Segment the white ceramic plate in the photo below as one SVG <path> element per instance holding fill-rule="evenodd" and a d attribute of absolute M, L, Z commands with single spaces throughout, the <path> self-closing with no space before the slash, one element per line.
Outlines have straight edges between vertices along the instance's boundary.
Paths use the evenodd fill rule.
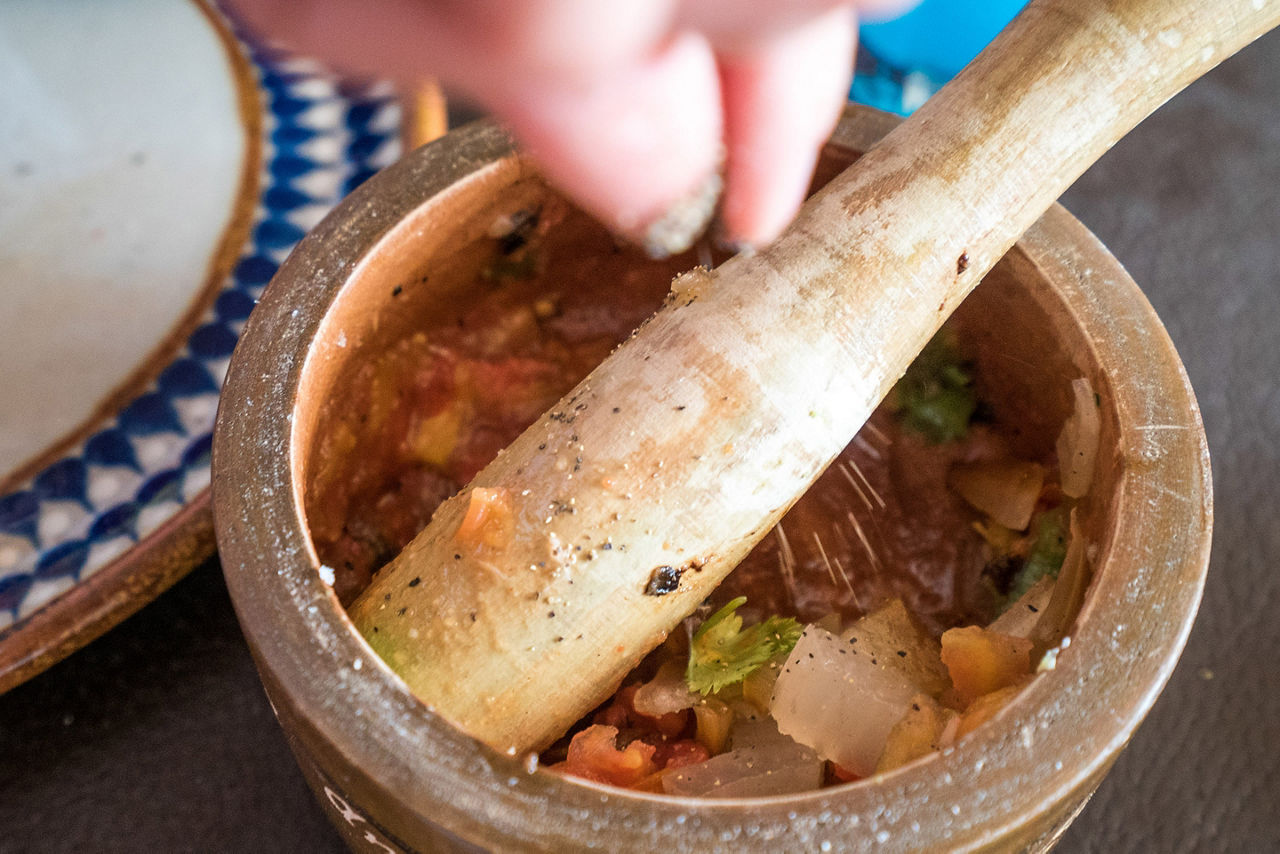
<path fill-rule="evenodd" d="M 0 691 L 29 677 L 127 616 L 213 551 L 208 499 L 210 433 L 228 358 L 258 293 L 293 246 L 349 189 L 398 156 L 401 110 L 387 85 L 346 85 L 315 65 L 246 39 L 212 8 L 194 1 L 6 0 L 0 14 Z"/>

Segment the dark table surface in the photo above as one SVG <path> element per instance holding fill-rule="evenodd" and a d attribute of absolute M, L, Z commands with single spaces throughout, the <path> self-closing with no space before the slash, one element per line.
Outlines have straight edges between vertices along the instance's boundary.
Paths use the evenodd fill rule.
<path fill-rule="evenodd" d="M 1216 523 L 1211 569 L 1202 609 L 1181 664 L 1149 717 L 1061 845 L 1062 851 L 1280 851 L 1280 634 L 1280 474 L 1280 31 L 1242 52 L 1161 109 L 1118 145 L 1065 195 L 1063 202 L 1108 245 L 1146 291 L 1177 345 L 1199 398 L 1213 455 Z M 49 671 L 0 697 L 0 851 L 341 851 L 341 844 L 306 789 L 265 699 L 237 625 L 216 561 L 209 562 L 117 629 Z"/>

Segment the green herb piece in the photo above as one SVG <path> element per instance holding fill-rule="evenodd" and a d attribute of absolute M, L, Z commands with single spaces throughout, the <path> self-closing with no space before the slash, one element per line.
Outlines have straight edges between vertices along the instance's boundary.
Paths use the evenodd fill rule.
<path fill-rule="evenodd" d="M 802 627 L 795 619 L 773 616 L 762 622 L 744 629 L 742 618 L 735 613 L 746 601 L 746 597 L 738 597 L 727 604 L 705 621 L 694 635 L 691 643 L 686 678 L 689 689 L 707 695 L 742 680 L 775 656 L 790 653 L 802 634 Z"/>
<path fill-rule="evenodd" d="M 1007 599 L 1009 603 L 1015 602 L 1041 578 L 1047 575 L 1056 578 L 1065 560 L 1068 538 L 1068 519 L 1066 508 L 1060 507 L 1040 513 L 1033 522 L 1036 533 L 1035 539 L 1022 567 L 1014 577 L 1010 586 Z"/>
<path fill-rule="evenodd" d="M 909 367 L 892 391 L 892 404 L 905 424 L 935 444 L 965 437 L 978 402 L 972 386 L 972 379 L 959 352 L 954 333 L 945 326 L 934 337 Z"/>

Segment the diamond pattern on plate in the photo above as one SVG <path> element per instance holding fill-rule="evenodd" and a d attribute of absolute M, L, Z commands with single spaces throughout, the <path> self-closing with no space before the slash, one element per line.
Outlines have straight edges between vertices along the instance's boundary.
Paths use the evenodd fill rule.
<path fill-rule="evenodd" d="M 335 79 L 312 61 L 291 57 L 273 47 L 249 43 L 244 47 L 258 74 L 265 96 L 263 191 L 254 215 L 251 237 L 204 318 L 174 360 L 153 383 L 76 448 L 0 498 L 0 630 L 28 616 L 120 556 L 159 527 L 208 486 L 212 422 L 229 357 L 257 297 L 298 240 L 350 190 L 399 156 L 400 110 L 393 91 L 387 84 L 356 85 Z"/>

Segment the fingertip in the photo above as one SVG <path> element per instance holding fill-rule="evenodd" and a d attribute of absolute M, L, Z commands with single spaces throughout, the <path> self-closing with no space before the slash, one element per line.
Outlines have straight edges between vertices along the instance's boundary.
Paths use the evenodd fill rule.
<path fill-rule="evenodd" d="M 846 8 L 818 16 L 774 39 L 720 58 L 724 103 L 727 152 L 725 192 L 720 213 L 722 238 L 732 244 L 761 246 L 773 241 L 791 221 L 805 197 L 820 149 L 830 134 L 845 102 L 852 72 L 856 20 Z"/>
<path fill-rule="evenodd" d="M 707 202 L 709 190 L 715 187 L 721 156 L 721 122 L 719 82 L 714 58 L 705 40 L 693 34 L 676 37 L 649 59 L 601 79 L 584 80 L 580 85 L 523 83 L 504 93 L 494 108 L 509 121 L 514 132 L 554 184 L 616 232 L 637 242 L 672 248 L 691 240 L 703 229 L 714 205 Z"/>
<path fill-rule="evenodd" d="M 774 241 L 794 218 L 806 196 L 817 152 L 805 150 L 793 152 L 772 166 L 766 179 L 754 174 L 744 175 L 752 169 L 739 162 L 728 168 L 725 189 L 718 217 L 719 240 L 723 245 L 741 248 L 766 246 Z"/>

